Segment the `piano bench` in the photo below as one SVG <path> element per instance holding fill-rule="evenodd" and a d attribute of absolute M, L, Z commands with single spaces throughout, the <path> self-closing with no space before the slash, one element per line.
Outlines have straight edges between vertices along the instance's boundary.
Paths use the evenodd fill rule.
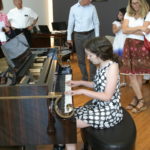
<path fill-rule="evenodd" d="M 91 148 L 91 150 L 134 150 L 135 141 L 136 137 L 136 129 L 135 124 L 132 118 L 128 112 L 124 109 L 123 110 L 124 117 L 123 119 L 120 123 L 113 127 L 104 129 L 95 129 L 91 127 L 81 129 L 81 133 L 84 144 L 84 146 L 83 150 L 88 150 L 88 148 Z"/>

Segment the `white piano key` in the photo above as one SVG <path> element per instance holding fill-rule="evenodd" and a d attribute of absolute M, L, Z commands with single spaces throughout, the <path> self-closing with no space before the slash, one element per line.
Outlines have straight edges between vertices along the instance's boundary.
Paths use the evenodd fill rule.
<path fill-rule="evenodd" d="M 68 107 L 68 106 L 72 106 L 73 105 L 72 102 L 72 96 L 70 95 L 65 95 L 65 98 L 64 109 L 65 107 L 64 112 L 67 113 L 68 113 L 72 111 L 72 107 Z M 70 74 L 66 75 L 65 76 L 65 82 L 72 80 L 72 75 Z M 68 86 L 66 83 L 65 85 L 65 92 L 68 91 L 72 90 L 71 89 L 71 86 Z"/>

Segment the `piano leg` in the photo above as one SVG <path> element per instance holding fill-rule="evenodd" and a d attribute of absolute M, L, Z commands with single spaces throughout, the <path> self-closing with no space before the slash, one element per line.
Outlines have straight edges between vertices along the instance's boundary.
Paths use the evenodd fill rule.
<path fill-rule="evenodd" d="M 54 145 L 53 150 L 65 150 L 65 145 L 59 144 L 58 145 Z"/>
<path fill-rule="evenodd" d="M 18 149 L 22 150 L 25 150 L 25 146 L 22 146 Z"/>
<path fill-rule="evenodd" d="M 27 145 L 25 146 L 21 146 L 20 145 L 19 150 L 36 150 L 36 146 L 34 145 Z"/>
<path fill-rule="evenodd" d="M 48 108 L 48 126 L 47 131 L 49 135 L 56 133 L 55 132 L 55 119 L 53 115 L 54 113 L 54 109 L 53 111 L 54 107 L 54 100 L 49 100 L 48 98 L 47 102 Z"/>

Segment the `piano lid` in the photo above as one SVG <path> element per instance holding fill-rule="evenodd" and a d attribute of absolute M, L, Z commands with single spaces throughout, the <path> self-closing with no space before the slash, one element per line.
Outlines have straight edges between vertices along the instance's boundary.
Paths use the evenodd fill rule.
<path fill-rule="evenodd" d="M 26 61 L 31 54 L 31 52 L 29 48 L 29 45 L 24 35 L 22 34 L 20 34 L 18 35 L 4 44 L 4 45 L 1 46 L 3 52 L 10 67 L 15 68 L 21 67 L 19 66 Z"/>

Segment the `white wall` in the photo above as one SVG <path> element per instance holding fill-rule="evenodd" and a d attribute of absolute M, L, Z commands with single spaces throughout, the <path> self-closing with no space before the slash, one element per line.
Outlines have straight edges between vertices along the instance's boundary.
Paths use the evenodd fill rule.
<path fill-rule="evenodd" d="M 45 25 L 43 24 L 49 25 L 49 21 L 48 18 L 49 20 L 48 9 L 48 0 L 23 0 L 23 6 L 29 7 L 33 9 L 39 16 L 39 20 L 38 20 L 37 24 L 40 24 L 43 25 L 41 24 Z M 4 10 L 5 13 L 8 13 L 9 10 L 15 7 L 13 4 L 13 0 L 3 0 Z"/>

